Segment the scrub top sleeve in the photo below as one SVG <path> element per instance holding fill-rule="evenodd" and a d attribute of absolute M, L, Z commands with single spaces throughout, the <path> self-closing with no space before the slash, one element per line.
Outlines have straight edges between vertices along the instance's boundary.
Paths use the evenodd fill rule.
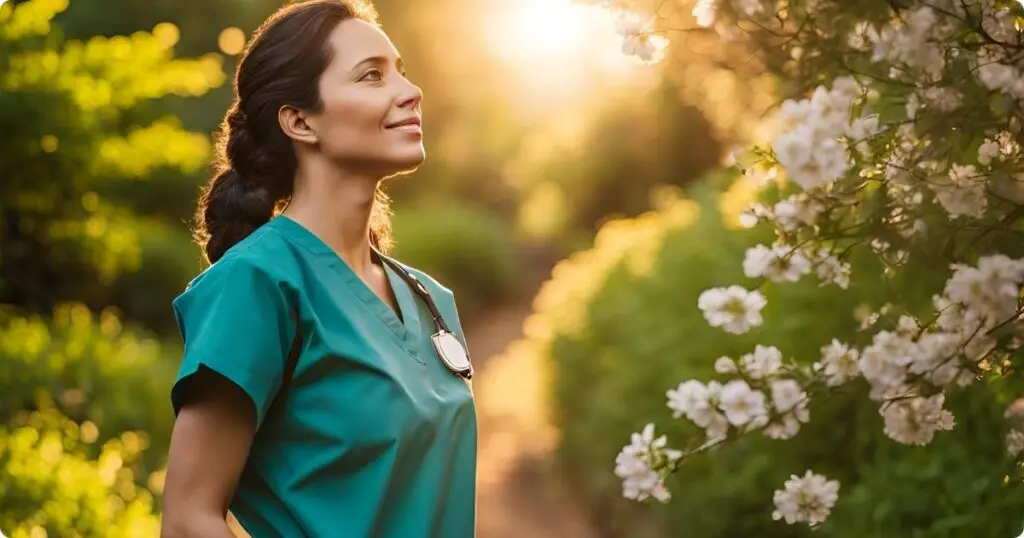
<path fill-rule="evenodd" d="M 252 400 L 256 413 L 256 428 L 261 425 L 281 383 L 287 358 L 296 329 L 286 285 L 249 261 L 235 258 L 222 260 L 195 279 L 186 291 L 174 300 L 173 305 L 177 321 L 184 343 L 183 359 L 171 395 L 174 412 L 178 412 L 189 396 L 189 384 L 201 368 L 209 369 L 237 385 Z"/>

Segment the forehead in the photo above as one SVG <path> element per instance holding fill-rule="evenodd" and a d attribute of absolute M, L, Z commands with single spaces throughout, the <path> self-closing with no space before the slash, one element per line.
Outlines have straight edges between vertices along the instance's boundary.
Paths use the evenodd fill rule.
<path fill-rule="evenodd" d="M 368 58 L 382 56 L 393 60 L 399 57 L 398 52 L 389 38 L 381 29 L 374 25 L 359 19 L 349 19 L 340 23 L 332 32 L 329 38 L 333 51 L 332 67 L 344 70 L 353 68 L 360 62 Z"/>

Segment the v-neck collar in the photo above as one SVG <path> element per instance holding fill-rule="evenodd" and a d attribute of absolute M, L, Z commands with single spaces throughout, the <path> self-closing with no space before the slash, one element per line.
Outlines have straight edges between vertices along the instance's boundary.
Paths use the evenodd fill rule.
<path fill-rule="evenodd" d="M 414 293 L 400 276 L 385 262 L 379 259 L 380 254 L 373 250 L 372 254 L 382 265 L 390 288 L 395 298 L 401 317 L 359 277 L 347 262 L 314 233 L 298 222 L 280 213 L 272 219 L 268 226 L 276 227 L 285 237 L 293 241 L 334 268 L 343 279 L 347 287 L 364 305 L 373 314 L 394 334 L 408 352 L 415 355 L 420 334 L 420 319 L 418 305 Z"/>

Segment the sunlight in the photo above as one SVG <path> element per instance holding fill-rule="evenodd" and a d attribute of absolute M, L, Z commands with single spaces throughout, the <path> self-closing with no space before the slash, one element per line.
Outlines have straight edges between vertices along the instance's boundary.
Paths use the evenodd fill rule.
<path fill-rule="evenodd" d="M 576 55 L 587 46 L 587 37 L 589 8 L 574 3 L 570 0 L 519 0 L 495 15 L 493 19 L 499 27 L 488 33 L 495 42 L 497 54 L 509 60 L 550 61 L 554 58 L 564 60 Z"/>
<path fill-rule="evenodd" d="M 615 30 L 615 19 L 608 11 L 569 0 L 494 0 L 497 5 L 487 10 L 479 30 L 491 58 L 505 67 L 502 80 L 494 82 L 502 84 L 522 111 L 543 114 L 569 105 L 584 106 L 599 95 L 608 96 L 608 90 L 615 87 L 648 86 L 657 69 L 642 66 L 621 52 L 622 40 Z"/>

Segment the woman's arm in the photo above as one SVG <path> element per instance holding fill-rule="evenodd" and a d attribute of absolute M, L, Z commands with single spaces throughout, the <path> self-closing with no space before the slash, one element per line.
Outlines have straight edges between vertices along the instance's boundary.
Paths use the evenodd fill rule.
<path fill-rule="evenodd" d="M 197 373 L 192 380 L 188 401 L 181 406 L 173 428 L 164 492 L 164 502 L 161 538 L 235 538 L 226 521 L 228 507 L 249 453 L 255 433 L 256 415 L 253 403 L 238 386 L 212 371 L 206 370 Z"/>

